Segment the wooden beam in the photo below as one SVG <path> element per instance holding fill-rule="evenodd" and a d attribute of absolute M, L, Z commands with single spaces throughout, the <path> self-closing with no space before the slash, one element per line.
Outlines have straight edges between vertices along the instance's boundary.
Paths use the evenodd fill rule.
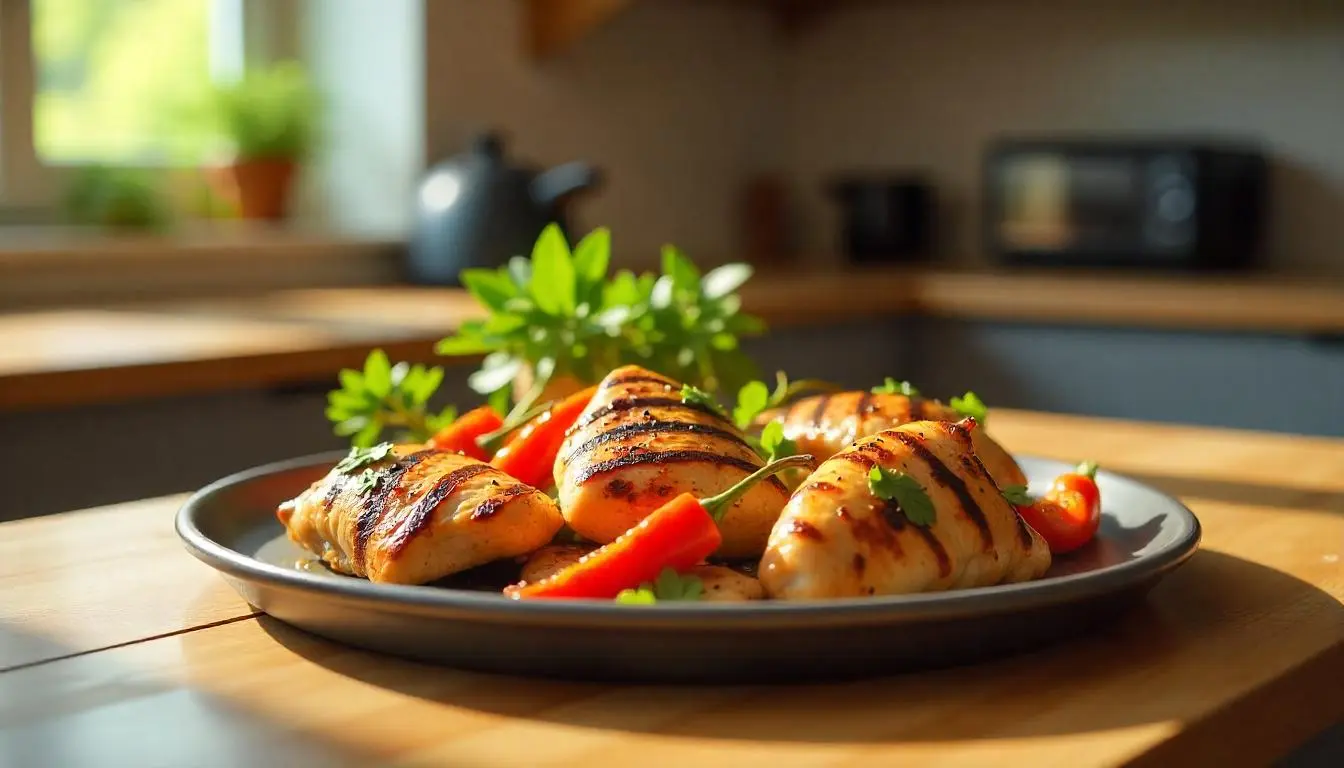
<path fill-rule="evenodd" d="M 559 54 L 630 6 L 634 0 L 528 0 L 526 4 L 525 43 L 528 53 L 533 59 L 540 60 Z"/>

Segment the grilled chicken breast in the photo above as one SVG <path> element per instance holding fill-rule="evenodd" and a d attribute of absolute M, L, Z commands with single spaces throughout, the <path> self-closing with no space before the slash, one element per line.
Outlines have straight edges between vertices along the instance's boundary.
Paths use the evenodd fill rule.
<path fill-rule="evenodd" d="M 568 435 L 555 464 L 555 477 L 562 513 L 573 531 L 590 540 L 606 544 L 629 529 L 654 509 L 685 491 L 702 498 L 721 492 L 764 464 L 736 427 L 708 406 L 681 401 L 681 384 L 635 365 L 613 370 Z M 725 558 L 760 556 L 772 526 L 789 494 L 778 478 L 770 478 L 754 486 L 727 511 L 720 524 L 724 540 L 718 554 Z"/>
<path fill-rule="evenodd" d="M 702 602 L 729 602 L 761 599 L 765 596 L 763 588 L 758 580 L 731 568 L 715 565 L 700 565 L 687 572 L 699 578 L 703 585 Z M 576 562 L 593 549 L 589 547 L 573 545 L 556 545 L 542 548 L 532 555 L 523 566 L 520 579 L 525 582 L 532 583 L 544 579 Z"/>
<path fill-rule="evenodd" d="M 757 423 L 762 426 L 770 421 L 781 421 L 786 438 L 796 441 L 800 452 L 811 454 L 819 460 L 827 459 L 861 438 L 904 424 L 919 420 L 956 421 L 962 417 L 956 410 L 937 400 L 894 394 L 876 394 L 865 390 L 816 395 L 795 401 L 786 409 L 777 409 L 761 414 Z M 982 427 L 973 432 L 975 451 L 999 486 L 1026 484 L 1026 479 L 1020 468 L 1008 453 L 985 433 Z"/>
<path fill-rule="evenodd" d="M 362 472 L 341 473 L 334 470 L 276 511 L 291 540 L 320 556 L 335 571 L 386 583 L 421 584 L 498 559 L 522 555 L 547 544 L 564 523 L 552 498 L 484 463 L 460 454 L 426 450 L 419 446 L 397 446 L 387 459 L 370 466 L 378 481 L 371 487 L 361 479 Z"/>
<path fill-rule="evenodd" d="M 774 527 L 758 575 L 770 597 L 790 599 L 912 593 L 1025 581 L 1041 577 L 1052 562 L 1045 541 L 1024 522 L 1004 496 L 973 449 L 973 419 L 958 423 L 918 421 L 867 437 L 829 459 L 796 491 Z M 870 493 L 868 477 L 873 466 L 906 473 L 924 489 L 935 508 L 935 522 L 926 528 L 909 522 L 898 503 L 881 499 Z"/>

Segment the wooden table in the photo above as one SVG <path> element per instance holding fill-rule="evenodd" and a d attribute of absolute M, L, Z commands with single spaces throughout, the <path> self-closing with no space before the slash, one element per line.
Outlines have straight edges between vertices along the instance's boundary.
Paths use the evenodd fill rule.
<path fill-rule="evenodd" d="M 613 764 L 772 766 L 966 765 L 1265 764 L 1344 715 L 1344 442 L 996 410 L 991 429 L 1016 451 L 1065 458 L 1085 455 L 1181 496 L 1202 519 L 1206 536 L 1200 553 L 1154 589 L 1146 603 L 1119 624 L 1083 642 L 977 667 L 831 686 L 699 688 L 600 685 L 492 677 L 423 666 L 333 645 L 259 615 L 207 568 L 184 553 L 171 528 L 179 496 L 0 525 L 0 765 L 321 765 L 382 763 L 478 766 Z"/>
<path fill-rule="evenodd" d="M 382 346 L 393 358 L 442 362 L 433 355 L 433 342 L 483 311 L 462 289 L 383 286 L 362 288 L 290 289 L 248 296 L 0 314 L 0 411 L 63 407 L 328 379 L 340 368 L 359 365 L 371 346 Z M 1082 272 L 952 270 L 889 268 L 799 271 L 764 270 L 741 290 L 744 306 L 778 328 L 904 315 L 1145 328 L 1313 335 L 1344 334 L 1344 285 L 1323 281 L 1271 279 L 1259 274 L 1229 277 L 1156 275 L 1138 276 Z"/>

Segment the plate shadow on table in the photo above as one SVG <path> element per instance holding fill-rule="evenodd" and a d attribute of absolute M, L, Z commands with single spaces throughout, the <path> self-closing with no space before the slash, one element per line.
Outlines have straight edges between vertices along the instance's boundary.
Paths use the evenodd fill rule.
<path fill-rule="evenodd" d="M 1130 613 L 1086 639 L 978 665 L 853 682 L 788 686 L 672 686 L 622 685 L 525 678 L 451 670 L 345 648 L 263 615 L 260 627 L 289 650 L 340 675 L 439 704 L 497 715 L 587 728 L 701 738 L 778 742 L 853 743 L 927 742 L 1013 738 L 1109 730 L 1156 722 L 1195 721 L 1201 710 L 1189 691 L 1217 672 L 1198 662 L 1187 662 L 1179 679 L 1155 677 L 1150 670 L 1174 657 L 1200 655 L 1195 634 L 1238 624 L 1247 614 L 1268 613 L 1293 594 L 1297 612 L 1338 619 L 1344 616 L 1344 607 L 1328 593 L 1287 574 L 1225 553 L 1204 550 L 1160 583 Z M 1040 687 L 1067 684 L 1088 690 L 1120 692 L 1110 699 L 1056 697 L 1059 706 L 1048 706 L 1052 697 Z M 1121 684 L 1131 676 L 1149 680 L 1144 687 Z M 1015 705 L 1031 701 L 1030 714 Z"/>

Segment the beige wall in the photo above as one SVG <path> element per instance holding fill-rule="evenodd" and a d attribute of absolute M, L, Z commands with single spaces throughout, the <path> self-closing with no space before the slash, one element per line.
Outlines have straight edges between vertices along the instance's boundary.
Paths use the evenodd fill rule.
<path fill-rule="evenodd" d="M 734 257 L 733 201 L 747 172 L 783 167 L 794 179 L 799 244 L 813 262 L 832 261 L 836 240 L 835 208 L 819 191 L 824 180 L 847 167 L 925 168 L 944 197 L 944 250 L 955 263 L 983 263 L 978 241 L 978 169 L 983 142 L 1000 131 L 1242 131 L 1264 137 L 1275 157 L 1270 261 L 1277 270 L 1344 275 L 1344 3 L 1337 0 L 919 0 L 854 4 L 830 15 L 792 41 L 780 40 L 763 11 L 729 4 L 644 0 L 558 60 L 534 65 L 521 54 L 517 0 L 429 0 L 426 4 L 426 137 L 430 159 L 458 150 L 474 130 L 493 124 L 509 130 L 514 152 L 546 164 L 584 157 L 608 168 L 610 185 L 581 208 L 580 225 L 612 225 L 621 259 L 648 262 L 664 241 L 673 241 L 704 262 Z"/>
<path fill-rule="evenodd" d="M 749 8 L 643 1 L 558 59 L 535 64 L 522 55 L 519 6 L 514 0 L 431 0 L 426 3 L 426 138 L 430 160 L 460 150 L 474 131 L 489 126 L 503 127 L 511 137 L 510 152 L 545 165 L 583 158 L 604 167 L 610 176 L 605 190 L 579 207 L 579 226 L 612 226 L 618 259 L 625 263 L 654 263 L 661 243 L 674 242 L 699 261 L 710 262 L 730 257 L 734 242 L 732 206 L 743 177 L 772 157 L 774 101 L 781 72 L 775 61 L 774 34 L 761 13 Z"/>
<path fill-rule="evenodd" d="M 1274 154 L 1271 260 L 1276 269 L 1344 275 L 1344 3 L 1337 0 L 1113 0 L 1107 1 L 911 0 L 841 11 L 802 38 L 791 51 L 786 115 L 788 160 L 803 198 L 800 212 L 806 244 L 816 253 L 834 249 L 834 208 L 816 189 L 836 169 L 873 164 L 927 169 L 950 204 L 943 221 L 951 257 L 962 263 L 979 262 L 977 194 L 981 143 L 999 131 L 1243 131 L 1263 136 Z"/>

